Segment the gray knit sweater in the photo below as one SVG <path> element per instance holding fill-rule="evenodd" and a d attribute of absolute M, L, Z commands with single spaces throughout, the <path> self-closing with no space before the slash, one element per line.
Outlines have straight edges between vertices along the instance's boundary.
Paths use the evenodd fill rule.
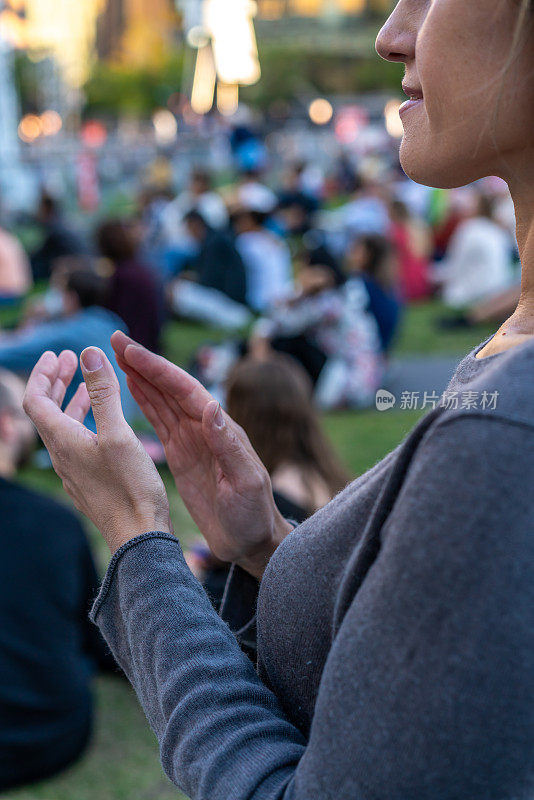
<path fill-rule="evenodd" d="M 114 555 L 92 614 L 137 693 L 160 744 L 163 769 L 193 800 L 532 800 L 534 796 L 534 404 L 534 341 L 478 361 L 474 356 L 482 344 L 461 362 L 448 388 L 447 402 L 430 411 L 395 450 L 352 484 L 329 505 L 289 535 L 272 558 L 260 586 L 257 611 L 259 675 L 241 651 L 227 623 L 215 614 L 205 593 L 186 565 L 176 538 L 150 532 L 127 543 Z M 254 581 L 236 568 L 227 588 L 236 627 L 246 636 L 247 626 L 254 624 Z"/>

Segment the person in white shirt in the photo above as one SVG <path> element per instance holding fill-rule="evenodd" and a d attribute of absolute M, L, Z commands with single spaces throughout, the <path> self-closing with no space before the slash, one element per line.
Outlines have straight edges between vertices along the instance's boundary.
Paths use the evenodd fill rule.
<path fill-rule="evenodd" d="M 278 200 L 274 191 L 264 184 L 261 180 L 261 176 L 259 172 L 255 170 L 249 170 L 242 174 L 239 185 L 236 190 L 233 205 L 234 207 L 241 207 L 253 208 L 265 214 L 269 214 L 273 212 L 277 204 Z"/>
<path fill-rule="evenodd" d="M 247 305 L 255 311 L 263 313 L 271 309 L 276 302 L 286 297 L 292 292 L 293 286 L 291 256 L 289 248 L 283 239 L 265 226 L 265 215 L 255 210 L 241 208 L 232 215 L 233 226 L 236 233 L 236 247 L 246 267 L 247 279 Z"/>
<path fill-rule="evenodd" d="M 212 229 L 219 230 L 226 228 L 229 222 L 229 218 L 226 206 L 221 196 L 213 190 L 211 177 L 209 173 L 203 170 L 195 169 L 192 174 L 188 188 L 182 192 L 165 208 L 162 218 L 162 225 L 164 238 L 169 246 L 180 246 L 189 239 L 183 218 L 194 209 L 200 213 Z"/>
<path fill-rule="evenodd" d="M 444 263 L 440 266 L 439 273 L 442 284 L 442 297 L 445 303 L 452 308 L 461 309 L 500 292 L 509 287 L 513 279 L 512 266 L 513 243 L 508 232 L 493 219 L 493 201 L 485 195 L 481 194 L 477 198 L 475 211 L 472 217 L 462 222 L 453 234 Z"/>

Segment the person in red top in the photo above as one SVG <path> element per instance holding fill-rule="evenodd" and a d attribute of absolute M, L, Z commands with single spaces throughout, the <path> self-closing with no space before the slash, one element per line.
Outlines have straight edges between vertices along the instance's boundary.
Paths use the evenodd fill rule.
<path fill-rule="evenodd" d="M 98 249 L 101 255 L 110 261 L 112 272 L 106 307 L 118 315 L 126 324 L 132 336 L 154 352 L 159 352 L 159 341 L 163 315 L 163 296 L 156 274 L 141 261 L 138 250 L 138 243 L 133 224 L 121 219 L 113 219 L 105 222 L 98 228 L 96 235 Z"/>
<path fill-rule="evenodd" d="M 429 296 L 430 292 L 430 285 L 428 272 L 431 249 L 431 243 L 430 236 L 425 224 L 411 216 L 406 206 L 401 201 L 392 201 L 389 206 L 389 211 L 391 223 L 390 230 L 390 238 L 395 250 L 398 262 L 398 271 L 401 295 L 404 301 L 409 302 L 421 300 Z"/>

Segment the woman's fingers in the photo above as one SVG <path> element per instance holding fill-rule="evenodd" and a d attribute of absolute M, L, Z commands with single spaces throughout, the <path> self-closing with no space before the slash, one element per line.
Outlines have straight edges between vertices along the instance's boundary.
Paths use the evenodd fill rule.
<path fill-rule="evenodd" d="M 89 347 L 82 352 L 80 360 L 87 390 L 94 416 L 98 436 L 109 438 L 115 437 L 122 432 L 130 431 L 123 414 L 120 398 L 120 390 L 117 377 L 111 364 L 102 350 L 96 347 Z"/>
<path fill-rule="evenodd" d="M 65 415 L 78 422 L 83 423 L 90 409 L 91 405 L 90 400 L 85 383 L 80 383 L 76 392 L 65 409 Z"/>
<path fill-rule="evenodd" d="M 113 348 L 117 356 L 123 356 L 124 351 L 129 344 L 138 344 L 132 338 L 128 336 L 121 330 L 116 330 L 112 335 L 110 340 Z"/>
<path fill-rule="evenodd" d="M 165 418 L 169 424 L 168 414 L 170 409 L 167 407 L 162 414 L 161 418 L 156 412 L 152 404 L 147 397 L 149 387 L 156 393 L 161 396 L 158 390 L 150 384 L 132 368 L 118 355 L 115 355 L 118 365 L 126 375 L 128 386 L 132 395 L 147 419 L 154 428 L 157 435 L 161 442 L 166 442 L 169 437 L 169 425 L 164 423 Z M 178 421 L 175 415 L 173 417 L 171 430 Z"/>
<path fill-rule="evenodd" d="M 23 406 L 26 413 L 34 423 L 45 443 L 47 438 L 57 434 L 63 424 L 64 415 L 52 396 L 53 386 L 58 378 L 59 370 L 59 363 L 57 355 L 50 351 L 45 351 L 33 369 L 27 384 L 23 402 Z"/>
<path fill-rule="evenodd" d="M 213 400 L 208 391 L 195 379 L 186 372 L 165 359 L 154 354 L 137 344 L 128 344 L 120 354 L 128 366 L 132 368 L 147 381 L 155 386 L 160 392 L 169 394 L 174 398 L 184 412 L 195 419 L 201 420 L 206 404 Z"/>
<path fill-rule="evenodd" d="M 127 384 L 134 399 L 140 407 L 148 421 L 153 427 L 160 441 L 165 445 L 170 437 L 169 429 L 162 419 L 160 414 L 156 410 L 140 386 L 138 381 L 128 374 L 127 377 Z"/>
<path fill-rule="evenodd" d="M 110 341 L 114 349 L 117 363 L 122 370 L 127 373 L 136 371 L 125 361 L 124 354 L 126 347 L 130 344 L 136 345 L 135 341 L 118 329 L 111 337 Z"/>
<path fill-rule="evenodd" d="M 179 413 L 176 409 L 171 397 L 161 392 L 152 384 L 143 378 L 139 373 L 127 376 L 137 384 L 158 415 L 161 421 L 166 427 L 169 432 L 173 431 L 180 421 Z"/>
<path fill-rule="evenodd" d="M 235 430 L 231 420 L 222 410 L 219 403 L 212 401 L 207 406 L 204 413 L 202 427 L 204 436 L 210 450 L 217 460 L 225 476 L 239 493 L 241 485 L 245 490 L 256 479 L 264 481 L 267 474 L 261 467 L 260 463 L 249 451 Z"/>
<path fill-rule="evenodd" d="M 61 408 L 67 390 L 73 378 L 78 366 L 78 359 L 75 353 L 69 349 L 61 352 L 58 358 L 57 365 L 58 369 L 56 378 L 52 385 L 51 396 L 52 400 Z"/>
<path fill-rule="evenodd" d="M 129 388 L 135 400 L 152 426 L 161 442 L 166 443 L 184 415 L 182 410 L 169 394 L 164 394 L 125 361 L 123 355 L 124 349 L 123 344 L 128 344 L 134 341 L 118 330 L 112 337 L 112 343 L 114 344 L 117 363 L 126 375 Z"/>

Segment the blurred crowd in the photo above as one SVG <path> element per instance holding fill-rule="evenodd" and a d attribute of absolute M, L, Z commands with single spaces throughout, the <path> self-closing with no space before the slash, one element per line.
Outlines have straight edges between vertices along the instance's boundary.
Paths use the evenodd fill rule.
<path fill-rule="evenodd" d="M 505 184 L 496 178 L 450 192 L 414 185 L 396 165 L 339 155 L 324 169 L 296 159 L 272 168 L 261 137 L 236 131 L 232 141 L 236 156 L 236 175 L 219 174 L 196 163 L 175 186 L 165 170 L 141 183 L 134 215 L 103 217 L 90 234 L 79 232 L 74 218 L 59 199 L 44 191 L 31 224 L 39 231 L 39 245 L 26 252 L 8 221 L 0 229 L 0 308 L 20 308 L 17 326 L 0 332 L 0 504 L 11 534 L 0 569 L 0 790 L 51 774 L 76 758 L 86 745 L 91 727 L 90 677 L 96 669 L 113 669 L 99 639 L 86 622 L 88 605 L 97 588 L 96 569 L 77 518 L 53 501 L 17 486 L 12 479 L 34 445 L 32 431 L 22 412 L 22 383 L 44 350 L 72 349 L 78 356 L 88 344 L 100 346 L 115 364 L 109 338 L 119 328 L 153 351 L 162 351 L 164 325 L 171 319 L 186 319 L 228 332 L 222 342 L 202 345 L 187 366 L 245 429 L 271 476 L 276 503 L 284 515 L 298 523 L 327 503 L 350 480 L 322 432 L 318 411 L 373 406 L 377 389 L 385 383 L 407 305 L 438 296 L 448 311 L 438 323 L 444 327 L 462 327 L 505 318 L 514 309 L 520 291 L 513 207 Z M 216 607 L 220 605 L 228 571 L 200 542 L 188 554 L 189 565 L 204 583 Z M 117 367 L 126 418 L 135 425 L 139 412 Z M 70 572 L 59 553 L 59 536 L 70 542 Z M 146 443 L 158 457 L 157 441 Z M 66 401 L 82 379 L 78 374 Z M 24 599 L 33 597 L 31 614 Z M 91 413 L 85 423 L 95 430 Z M 253 636 L 247 652 L 254 656 Z"/>

